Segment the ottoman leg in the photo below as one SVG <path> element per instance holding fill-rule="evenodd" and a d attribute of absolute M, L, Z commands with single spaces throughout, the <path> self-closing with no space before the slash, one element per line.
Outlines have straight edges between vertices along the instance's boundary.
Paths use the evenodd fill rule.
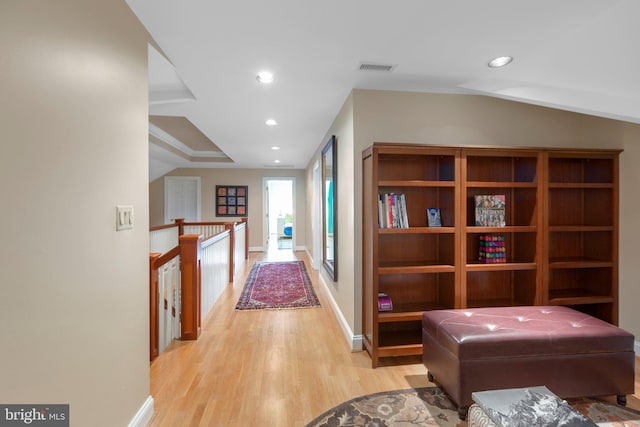
<path fill-rule="evenodd" d="M 468 412 L 469 407 L 458 407 L 458 410 L 457 410 L 459 418 L 463 421 L 466 420 Z"/>
<path fill-rule="evenodd" d="M 431 372 L 428 372 L 427 375 L 428 381 L 433 383 L 434 382 L 434 378 Z"/>
<path fill-rule="evenodd" d="M 617 402 L 619 405 L 626 406 L 627 400 L 626 395 L 617 395 Z"/>

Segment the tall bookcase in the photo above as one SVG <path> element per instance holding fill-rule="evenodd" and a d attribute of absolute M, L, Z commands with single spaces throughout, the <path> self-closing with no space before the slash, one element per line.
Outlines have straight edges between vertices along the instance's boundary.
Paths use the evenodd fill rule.
<path fill-rule="evenodd" d="M 459 268 L 456 261 L 459 257 L 459 185 L 459 158 L 458 149 L 376 145 L 365 152 L 363 159 L 363 224 L 364 228 L 363 283 L 365 345 L 372 357 L 374 368 L 380 357 L 422 354 L 421 319 L 424 310 L 454 308 L 456 304 Z M 405 195 L 409 228 L 378 228 L 378 194 L 394 193 Z M 428 227 L 426 211 L 428 207 L 439 207 L 441 216 L 442 227 Z M 377 304 L 379 292 L 388 294 L 393 302 L 393 312 L 379 312 Z"/>
<path fill-rule="evenodd" d="M 544 218 L 546 234 L 544 245 L 545 278 L 543 284 L 545 303 L 556 305 L 567 305 L 617 325 L 618 319 L 618 152 L 584 151 L 551 151 L 545 154 L 548 178 L 544 190 L 547 207 Z"/>
<path fill-rule="evenodd" d="M 375 368 L 383 357 L 421 355 L 421 316 L 424 311 L 438 309 L 551 304 L 567 305 L 617 325 L 618 151 L 439 147 L 432 146 L 377 143 L 363 151 L 363 323 L 364 343 Z M 378 218 L 378 195 L 391 193 L 405 195 L 409 228 L 380 228 Z M 504 226 L 475 225 L 475 196 L 504 195 Z M 498 263 L 487 263 L 478 258 L 483 236 L 497 236 L 504 246 L 507 258 Z M 428 227 L 426 209 L 433 207 L 440 208 L 442 227 Z M 378 311 L 378 293 L 389 294 L 393 303 L 393 311 Z"/>
<path fill-rule="evenodd" d="M 460 153 L 462 168 L 460 187 L 462 187 L 461 212 L 464 227 L 461 234 L 463 259 L 461 263 L 461 308 L 496 306 L 534 305 L 541 303 L 540 284 L 542 279 L 539 252 L 542 235 L 542 216 L 539 211 L 542 198 L 542 154 L 538 151 L 528 150 L 463 149 Z M 504 195 L 505 213 L 505 227 L 476 226 L 474 197 L 483 195 Z M 504 239 L 506 262 L 497 264 L 480 263 L 478 259 L 480 236 L 499 236 Z"/>

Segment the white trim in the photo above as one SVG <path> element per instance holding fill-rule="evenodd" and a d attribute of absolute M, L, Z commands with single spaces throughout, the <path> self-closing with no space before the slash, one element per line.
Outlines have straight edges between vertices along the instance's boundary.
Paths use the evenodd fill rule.
<path fill-rule="evenodd" d="M 220 151 L 197 151 L 192 149 L 149 121 L 149 134 L 157 138 L 161 141 L 189 156 L 193 158 L 203 157 L 204 158 L 210 157 L 217 158 L 227 158 L 226 154 Z"/>
<path fill-rule="evenodd" d="M 310 258 L 315 269 L 319 270 L 322 264 L 322 238 L 321 240 L 322 229 L 322 175 L 320 167 L 320 160 L 317 160 L 313 167 L 313 197 L 311 205 L 312 213 L 312 252 L 313 254 Z"/>
<path fill-rule="evenodd" d="M 153 415 L 154 411 L 154 400 L 152 396 L 149 396 L 140 408 L 127 427 L 146 427 L 150 421 Z"/>
<path fill-rule="evenodd" d="M 363 348 L 363 335 L 354 335 L 348 323 L 344 317 L 328 286 L 321 273 L 317 275 L 325 288 L 328 299 L 333 312 L 335 315 L 346 339 L 350 347 L 351 351 L 361 351 Z"/>
<path fill-rule="evenodd" d="M 250 246 L 249 248 L 249 252 L 265 252 L 265 248 L 262 246 Z"/>
<path fill-rule="evenodd" d="M 640 355 L 640 342 L 638 341 L 634 341 L 634 351 L 636 355 Z"/>
<path fill-rule="evenodd" d="M 296 203 L 297 205 L 296 194 L 296 177 L 289 177 L 283 176 L 279 177 L 263 176 L 263 186 L 262 190 L 263 198 L 263 233 L 262 240 L 265 245 L 262 251 L 267 251 L 268 247 L 269 231 L 269 220 L 268 211 L 269 207 L 268 198 L 269 196 L 268 191 L 269 181 L 282 181 L 291 182 L 292 194 L 291 193 L 292 201 L 292 211 L 293 221 L 292 228 L 293 226 L 292 235 L 292 247 L 296 248 L 297 232 Z"/>

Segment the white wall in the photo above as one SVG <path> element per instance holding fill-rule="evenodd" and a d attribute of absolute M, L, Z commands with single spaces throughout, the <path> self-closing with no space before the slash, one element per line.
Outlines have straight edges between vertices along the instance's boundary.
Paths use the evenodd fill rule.
<path fill-rule="evenodd" d="M 0 101 L 0 180 L 2 237 L 0 241 L 0 316 L 1 326 L 0 402 L 28 404 L 70 403 L 71 426 L 126 426 L 149 396 L 148 327 L 148 167 L 147 34 L 123 1 L 79 0 L 34 1 L 3 1 L 0 10 L 0 36 L 2 97 Z M 115 208 L 117 204 L 134 205 L 136 221 L 134 231 L 115 232 Z"/>

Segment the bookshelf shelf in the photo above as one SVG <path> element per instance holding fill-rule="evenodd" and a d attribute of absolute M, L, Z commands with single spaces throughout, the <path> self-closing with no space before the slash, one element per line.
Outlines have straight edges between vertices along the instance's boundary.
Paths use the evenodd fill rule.
<path fill-rule="evenodd" d="M 614 185 L 611 183 L 573 183 L 575 182 L 567 183 L 559 183 L 555 182 L 553 183 L 549 183 L 549 188 L 554 189 L 613 189 Z"/>
<path fill-rule="evenodd" d="M 376 143 L 363 151 L 363 328 L 364 344 L 376 368 L 380 358 L 421 354 L 421 318 L 425 311 L 441 309 L 459 309 L 493 306 L 566 305 L 614 324 L 618 321 L 618 150 L 587 150 L 449 147 Z M 404 197 L 408 219 L 408 228 L 379 228 L 380 194 L 400 194 Z M 393 312 L 377 312 L 377 296 L 382 291 L 393 301 Z M 429 227 L 426 213 L 428 208 L 439 208 L 442 227 Z M 490 211 L 481 211 L 476 222 L 476 207 L 485 208 L 488 199 Z M 505 225 L 498 227 L 475 224 Z"/>
<path fill-rule="evenodd" d="M 381 345 L 378 350 L 380 355 L 379 357 L 409 356 L 412 355 L 422 355 L 422 342 L 416 344 L 400 345 Z"/>
<path fill-rule="evenodd" d="M 451 181 L 430 181 L 408 180 L 400 180 L 396 181 L 390 180 L 380 181 L 379 180 L 378 185 L 380 188 L 391 187 L 455 187 L 455 182 Z"/>
<path fill-rule="evenodd" d="M 409 274 L 432 273 L 451 273 L 455 272 L 455 266 L 451 265 L 438 264 L 432 265 L 412 265 L 408 264 L 404 265 L 387 266 L 381 265 L 378 270 L 378 273 L 386 275 L 393 274 Z"/>
<path fill-rule="evenodd" d="M 575 225 L 565 225 L 563 226 L 548 226 L 548 233 L 561 232 L 601 232 L 614 232 L 614 226 L 597 226 Z"/>
<path fill-rule="evenodd" d="M 468 188 L 497 188 L 495 189 L 503 188 L 507 189 L 512 188 L 536 188 L 538 184 L 535 182 L 517 182 L 513 181 L 505 182 L 483 182 L 478 181 L 474 182 L 468 182 L 467 185 Z"/>
<path fill-rule="evenodd" d="M 470 263 L 466 264 L 466 270 L 471 272 L 474 271 L 505 271 L 528 270 L 534 270 L 538 268 L 537 264 L 533 262 L 528 263 L 522 262 L 508 262 L 499 264 L 481 263 Z"/>
<path fill-rule="evenodd" d="M 455 233 L 455 227 L 410 227 L 408 228 L 379 228 L 377 233 L 384 234 L 451 234 Z"/>
<path fill-rule="evenodd" d="M 609 261 L 598 260 L 586 258 L 572 257 L 565 258 L 561 258 L 549 259 L 548 265 L 550 269 L 572 269 L 595 268 L 608 268 L 613 267 L 613 263 Z"/>
<path fill-rule="evenodd" d="M 533 226 L 515 226 L 493 227 L 466 226 L 468 227 L 464 227 L 464 231 L 468 234 L 493 234 L 516 233 L 531 233 L 537 231 L 537 227 Z"/>

